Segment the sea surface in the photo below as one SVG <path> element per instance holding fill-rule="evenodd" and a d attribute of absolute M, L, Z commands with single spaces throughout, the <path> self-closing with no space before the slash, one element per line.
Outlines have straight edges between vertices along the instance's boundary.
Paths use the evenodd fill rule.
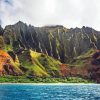
<path fill-rule="evenodd" d="M 0 84 L 0 100 L 100 100 L 100 85 L 98 84 Z"/>

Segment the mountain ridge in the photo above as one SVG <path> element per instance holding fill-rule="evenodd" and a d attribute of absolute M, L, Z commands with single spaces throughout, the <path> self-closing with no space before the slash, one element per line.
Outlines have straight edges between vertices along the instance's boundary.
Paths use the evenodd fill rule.
<path fill-rule="evenodd" d="M 73 28 L 67 29 L 67 28 L 61 25 L 47 26 L 39 27 L 35 27 L 31 25 L 28 25 L 20 21 L 19 22 L 13 25 L 7 25 L 4 29 L 0 27 L 0 48 L 8 53 L 12 58 L 15 63 L 16 58 L 16 56 L 19 63 L 17 64 L 19 64 L 18 68 L 22 71 L 25 76 L 42 77 L 69 77 L 67 76 L 76 77 L 80 77 L 85 78 L 92 79 L 98 82 L 100 82 L 99 74 L 100 73 L 95 70 L 92 69 L 96 68 L 99 72 L 100 66 L 100 62 L 99 65 L 93 65 L 92 61 L 93 62 L 97 63 L 99 62 L 99 58 L 93 58 L 92 55 L 93 55 L 98 51 L 96 50 L 100 50 L 100 32 L 92 28 L 83 26 L 82 28 L 77 28 L 79 27 Z M 96 74 L 92 74 L 90 73 L 94 73 Z M 90 74 L 91 74 L 91 77 L 90 78 Z"/>
<path fill-rule="evenodd" d="M 10 32 L 11 30 L 13 34 L 11 35 L 15 34 L 16 38 L 17 38 L 21 39 L 17 41 L 19 41 L 28 48 L 33 48 L 31 49 L 38 51 L 36 52 L 41 52 L 46 53 L 50 56 L 52 56 L 56 59 L 61 59 L 61 63 L 62 61 L 63 63 L 67 61 L 67 56 L 71 56 L 72 59 L 74 55 L 75 56 L 78 56 L 85 51 L 85 52 L 89 49 L 93 47 L 94 48 L 98 49 L 100 48 L 99 43 L 96 42 L 99 41 L 100 36 L 100 32 L 88 27 L 84 27 L 84 25 L 82 28 L 68 29 L 62 26 L 57 25 L 52 27 L 35 27 L 30 25 L 28 26 L 22 22 L 21 21 L 17 23 L 18 24 L 8 26 L 4 28 L 6 29 L 3 30 L 9 31 L 10 28 Z M 70 50 L 72 52 L 72 56 L 70 52 Z M 4 34 L 5 37 L 6 34 Z M 80 46 L 83 45 L 83 47 Z M 63 51 L 64 53 L 64 54 L 62 53 Z M 7 32 L 3 32 L 5 33 Z M 83 49 L 85 50 L 82 50 Z M 69 54 L 71 55 L 68 55 Z"/>
<path fill-rule="evenodd" d="M 49 27 L 47 28 L 52 27 L 52 28 L 55 27 L 63 27 L 67 29 L 81 29 L 85 28 L 92 29 L 96 31 L 100 32 L 100 31 L 95 29 L 95 28 L 87 26 L 84 26 L 84 25 L 81 27 L 80 28 L 76 26 L 77 27 L 72 28 L 74 27 L 68 28 L 62 25 L 56 24 L 49 25 L 39 26 L 35 26 L 31 24 L 28 24 L 24 22 L 20 21 L 16 22 L 15 24 L 7 25 L 3 28 L 1 26 L 3 25 L 0 25 L 0 28 L 4 29 L 8 26 L 11 26 L 19 24 L 20 25 L 25 25 L 34 27 L 38 28 L 36 27 L 40 28 L 45 27 Z"/>

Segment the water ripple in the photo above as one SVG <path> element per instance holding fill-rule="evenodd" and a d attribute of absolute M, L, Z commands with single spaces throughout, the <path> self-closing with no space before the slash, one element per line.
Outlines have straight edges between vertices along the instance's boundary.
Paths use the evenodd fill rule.
<path fill-rule="evenodd" d="M 28 85 L 19 84 L 15 85 L 17 84 L 3 84 L 1 85 L 0 86 L 0 100 L 100 100 L 100 86 L 99 84 L 83 85 L 85 84 L 81 85 L 77 85 L 79 84 L 75 85 L 76 84 L 70 85 L 66 85 L 68 84 L 63 85 L 59 84 L 61 85 L 34 85 L 26 84 Z"/>

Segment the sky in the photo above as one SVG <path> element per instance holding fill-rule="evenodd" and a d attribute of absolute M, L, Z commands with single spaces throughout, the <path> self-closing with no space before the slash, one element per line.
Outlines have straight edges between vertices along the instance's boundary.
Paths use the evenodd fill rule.
<path fill-rule="evenodd" d="M 25 22 L 23 23 L 31 24 L 35 26 L 55 25 L 62 25 L 68 28 L 72 28 L 85 26 L 92 27 L 100 31 L 100 0 L 0 0 L 0 23 L 3 27 L 7 26 L 5 25 L 14 24 L 19 21 L 19 20 Z"/>

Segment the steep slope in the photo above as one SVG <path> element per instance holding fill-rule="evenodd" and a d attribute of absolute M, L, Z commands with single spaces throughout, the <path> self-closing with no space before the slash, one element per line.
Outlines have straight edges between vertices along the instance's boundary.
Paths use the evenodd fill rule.
<path fill-rule="evenodd" d="M 96 53 L 94 53 L 93 57 L 92 55 L 92 60 L 90 64 L 90 70 L 89 68 L 90 77 L 91 79 L 96 81 L 96 82 L 100 83 L 100 50 L 97 50 Z"/>
<path fill-rule="evenodd" d="M 41 78 L 50 77 L 79 77 L 93 80 L 97 82 L 100 82 L 100 50 L 99 52 L 100 46 L 100 32 L 88 27 L 77 28 L 73 29 L 74 28 L 69 29 L 65 28 L 66 27 L 60 25 L 52 26 L 36 27 L 29 25 L 26 24 L 20 21 L 14 25 L 10 25 L 6 26 L 4 30 L 0 27 L 0 75 L 21 75 L 29 77 L 27 78 L 34 77 L 43 77 Z"/>
<path fill-rule="evenodd" d="M 73 58 L 78 56 L 86 52 L 92 48 L 99 49 L 100 49 L 100 32 L 97 31 L 91 28 L 83 26 L 82 28 L 78 28 L 72 29 L 74 28 L 69 29 L 65 28 L 66 27 L 60 25 L 52 26 L 36 27 L 29 25 L 29 26 L 20 21 L 14 25 L 9 25 L 5 27 L 4 34 L 3 34 L 5 39 L 4 40 L 8 47 L 9 47 L 9 44 L 13 50 L 14 49 L 15 52 L 19 51 L 21 49 L 28 49 L 30 48 L 35 51 L 44 53 L 57 59 L 64 63 L 67 63 L 73 59 Z"/>
<path fill-rule="evenodd" d="M 48 56 L 47 54 L 43 53 L 39 53 L 32 50 L 31 47 L 27 47 L 27 45 L 22 42 L 22 44 L 19 40 L 23 38 L 19 37 L 19 39 L 17 39 L 18 37 L 17 38 L 18 32 L 15 36 L 15 32 L 14 34 L 9 28 L 9 30 L 5 30 L 3 36 L 1 34 L 0 39 L 0 49 L 1 47 L 3 51 L 4 49 L 11 57 L 12 60 L 13 58 L 13 63 L 15 63 L 20 69 L 23 73 L 25 76 L 32 77 L 58 77 L 62 76 L 62 72 L 60 70 L 60 65 L 61 65 L 60 61 L 56 60 L 53 58 Z M 24 46 L 25 44 L 25 48 Z M 2 59 L 4 59 L 3 57 Z"/>
<path fill-rule="evenodd" d="M 95 81 L 99 83 L 100 83 L 100 50 L 91 49 L 91 50 L 86 53 L 83 54 L 73 60 L 73 63 L 72 61 L 70 65 L 69 65 L 71 69 L 71 76 L 80 76 L 81 77 L 90 79 Z"/>
<path fill-rule="evenodd" d="M 5 49 L 5 45 L 4 41 L 3 36 L 0 36 L 0 76 L 5 75 L 21 75 L 22 73 L 22 72 L 18 66 L 19 66 L 17 60 L 15 56 L 15 61 L 13 60 L 11 56 L 7 53 Z"/>
<path fill-rule="evenodd" d="M 51 76 L 57 77 L 55 76 L 59 77 L 60 76 L 60 72 L 59 68 L 61 63 L 60 62 L 56 60 L 51 57 L 47 56 L 47 55 L 42 53 L 38 53 L 34 51 L 32 51 L 31 48 L 28 52 L 27 50 L 22 52 L 17 55 L 21 65 L 20 67 L 28 76 L 32 76 L 37 77 L 35 76 L 42 77 L 53 77 Z"/>
<path fill-rule="evenodd" d="M 17 63 L 13 61 L 13 60 L 8 53 L 1 49 L 0 50 L 0 76 L 5 75 L 21 75 L 22 73 L 22 71 L 18 68 Z"/>
<path fill-rule="evenodd" d="M 30 77 L 58 77 L 62 76 L 62 72 L 60 71 L 60 67 L 61 63 L 59 61 L 52 58 L 45 54 L 39 53 L 36 52 L 31 50 L 32 49 L 28 50 L 27 50 L 17 53 L 17 55 L 12 51 L 8 52 L 8 53 L 2 49 L 0 49 L 0 76 L 9 75 L 24 75 Z"/>
<path fill-rule="evenodd" d="M 3 35 L 4 30 L 3 29 L 0 24 L 0 35 Z"/>

